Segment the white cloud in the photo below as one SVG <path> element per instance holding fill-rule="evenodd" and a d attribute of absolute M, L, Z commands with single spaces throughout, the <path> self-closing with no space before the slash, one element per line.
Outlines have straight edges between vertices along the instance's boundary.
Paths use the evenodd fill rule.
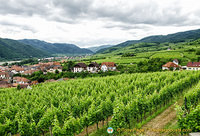
<path fill-rule="evenodd" d="M 51 42 L 63 42 L 76 44 L 83 47 L 106 44 L 116 44 L 128 40 L 140 39 L 146 36 L 160 34 L 165 34 L 200 28 L 200 11 L 199 7 L 200 3 L 198 0 L 136 0 L 83 0 L 36 0 L 32 1 L 22 0 L 15 1 L 11 0 L 6 1 L 0 0 L 0 37 L 19 39 L 27 38 L 44 40 Z"/>

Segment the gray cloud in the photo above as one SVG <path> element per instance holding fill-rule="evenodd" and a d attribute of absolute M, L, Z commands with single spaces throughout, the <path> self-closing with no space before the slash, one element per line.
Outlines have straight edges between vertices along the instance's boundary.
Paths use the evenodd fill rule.
<path fill-rule="evenodd" d="M 34 33 L 37 32 L 36 29 L 28 25 L 24 25 L 11 22 L 7 21 L 0 21 L 0 25 L 7 26 L 16 27 L 26 31 L 30 31 Z"/>
<path fill-rule="evenodd" d="M 0 14 L 4 15 L 8 14 L 21 15 L 31 16 L 35 14 L 40 15 L 47 15 L 51 12 L 49 12 L 49 7 L 50 3 L 48 1 L 44 0 L 35 0 L 31 1 L 23 0 L 0 0 Z"/>
<path fill-rule="evenodd" d="M 103 26 L 106 28 L 118 28 L 122 30 L 128 30 L 135 29 L 133 30 L 137 29 L 141 30 L 140 29 L 144 30 L 148 30 L 152 27 L 150 25 L 142 24 L 125 24 L 121 23 L 119 24 L 113 23 L 109 23 Z"/>
<path fill-rule="evenodd" d="M 115 21 L 120 22 L 126 24 L 145 24 L 165 26 L 166 25 L 187 25 L 193 22 L 189 21 L 190 14 L 181 12 L 183 11 L 181 6 L 176 3 L 168 6 L 163 7 L 159 7 L 159 6 L 155 1 L 151 0 L 147 1 L 144 3 L 136 3 L 126 8 L 123 4 L 113 5 L 109 5 L 103 4 L 97 5 L 95 2 L 99 0 L 48 0 L 33 0 L 35 1 L 19 0 L 15 1 L 11 0 L 0 0 L 1 5 L 0 6 L 0 14 L 11 14 L 31 16 L 35 14 L 38 15 L 43 16 L 44 18 L 60 22 L 70 23 L 74 23 L 79 22 L 83 20 L 103 18 L 107 19 L 111 21 Z M 196 14 L 196 18 L 200 18 L 200 14 Z M 199 9 L 196 13 L 200 13 Z"/>
<path fill-rule="evenodd" d="M 4 17 L 4 20 L 0 21 L 0 25 L 8 26 L 9 31 L 17 31 L 21 30 L 21 32 L 26 31 L 31 31 L 30 37 L 34 35 L 36 38 L 51 39 L 55 39 L 58 41 L 78 41 L 78 44 L 87 45 L 87 44 L 91 45 L 97 43 L 103 44 L 110 43 L 126 40 L 126 38 L 140 38 L 149 34 L 160 32 L 160 28 L 177 28 L 177 32 L 181 28 L 197 27 L 200 23 L 200 10 L 194 2 L 196 0 L 191 0 L 191 2 L 175 0 L 163 1 L 164 5 L 158 0 L 113 0 L 115 1 L 109 0 L 0 0 L 0 16 Z M 162 29 L 163 33 L 172 32 L 172 30 Z M 33 24 L 31 21 L 27 21 L 28 19 L 33 20 Z M 190 6 L 186 4 L 190 2 Z M 60 40 L 59 37 L 63 37 Z M 17 37 L 23 36 L 21 35 Z"/>

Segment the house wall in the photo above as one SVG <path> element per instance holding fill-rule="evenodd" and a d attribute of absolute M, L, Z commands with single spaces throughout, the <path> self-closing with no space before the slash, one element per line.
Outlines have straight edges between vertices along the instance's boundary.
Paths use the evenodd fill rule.
<path fill-rule="evenodd" d="M 93 73 L 94 73 L 98 72 L 98 68 L 96 67 L 87 67 L 87 71 Z"/>
<path fill-rule="evenodd" d="M 187 70 L 200 70 L 200 67 L 187 67 Z"/>
<path fill-rule="evenodd" d="M 101 68 L 102 71 L 104 72 L 109 70 L 113 71 L 116 70 L 116 67 L 107 67 L 106 65 L 102 65 Z"/>
<path fill-rule="evenodd" d="M 170 68 L 166 67 L 162 67 L 162 70 L 170 70 Z M 177 68 L 178 67 L 173 67 L 173 70 L 176 70 Z"/>
<path fill-rule="evenodd" d="M 102 71 L 104 72 L 108 71 L 108 67 L 106 65 L 102 65 L 101 68 Z"/>
<path fill-rule="evenodd" d="M 169 70 L 169 68 L 167 67 L 162 67 L 162 70 Z"/>
<path fill-rule="evenodd" d="M 76 73 L 77 72 L 81 72 L 86 70 L 83 68 L 78 67 L 74 67 L 74 72 Z"/>

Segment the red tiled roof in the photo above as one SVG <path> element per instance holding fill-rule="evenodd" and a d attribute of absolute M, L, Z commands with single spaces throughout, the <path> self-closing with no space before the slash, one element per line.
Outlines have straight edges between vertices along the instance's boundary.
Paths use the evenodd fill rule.
<path fill-rule="evenodd" d="M 176 64 L 172 62 L 169 62 L 162 66 L 163 67 L 169 67 L 167 68 L 174 67 L 181 67 Z"/>
<path fill-rule="evenodd" d="M 32 81 L 31 84 L 34 85 L 38 84 L 39 83 L 36 79 L 35 81 Z"/>
<path fill-rule="evenodd" d="M 106 65 L 108 67 L 115 67 L 117 65 L 113 62 L 104 62 L 100 65 L 103 66 L 101 65 Z"/>
<path fill-rule="evenodd" d="M 16 80 L 18 82 L 22 81 L 24 82 L 28 82 L 30 81 L 26 78 L 22 77 L 14 77 L 13 80 Z"/>
<path fill-rule="evenodd" d="M 9 69 L 19 71 L 24 71 L 24 68 L 17 66 L 13 66 Z"/>
<path fill-rule="evenodd" d="M 31 74 L 37 71 L 38 70 L 28 70 L 23 73 L 24 74 Z"/>
<path fill-rule="evenodd" d="M 9 73 L 7 72 L 0 72 L 0 75 L 5 75 L 5 77 L 10 77 Z"/>
<path fill-rule="evenodd" d="M 187 67 L 200 67 L 200 62 L 188 62 Z"/>
<path fill-rule="evenodd" d="M 53 62 L 53 65 L 62 65 L 58 62 Z"/>

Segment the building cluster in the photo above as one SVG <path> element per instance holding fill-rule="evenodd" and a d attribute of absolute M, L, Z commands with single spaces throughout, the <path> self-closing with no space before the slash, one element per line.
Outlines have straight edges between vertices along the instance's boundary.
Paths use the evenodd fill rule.
<path fill-rule="evenodd" d="M 89 55 L 79 55 L 77 56 L 70 56 L 56 57 L 51 57 L 38 59 L 38 61 L 54 61 L 55 60 L 57 61 L 60 60 L 58 61 L 63 60 L 61 61 L 68 60 L 80 60 L 87 57 L 87 56 L 91 56 Z"/>
<path fill-rule="evenodd" d="M 13 77 L 13 75 L 18 74 L 26 75 L 30 75 L 37 71 L 42 71 L 45 75 L 47 72 L 54 73 L 57 71 L 62 72 L 62 67 L 60 63 L 58 62 L 49 62 L 47 63 L 41 63 L 33 65 L 25 66 L 17 66 L 15 65 L 10 67 L 6 66 L 0 66 L 0 88 L 7 87 L 17 87 L 15 86 L 19 85 L 23 87 L 26 87 L 33 84 L 37 84 L 39 82 L 35 81 L 31 82 L 31 81 L 23 77 Z"/>
<path fill-rule="evenodd" d="M 169 62 L 162 66 L 162 70 L 175 70 L 179 69 L 186 70 L 200 70 L 200 62 L 188 62 L 186 66 L 183 66 L 179 65 L 179 61 L 176 59 L 174 60 L 172 61 L 174 62 Z"/>
<path fill-rule="evenodd" d="M 74 73 L 79 72 L 83 72 L 87 71 L 91 73 L 96 73 L 100 71 L 106 72 L 107 71 L 115 71 L 116 69 L 116 64 L 113 62 L 104 62 L 100 64 L 102 65 L 99 65 L 99 64 L 95 62 L 92 62 L 88 65 L 87 65 L 84 63 L 79 63 L 75 64 L 74 69 L 73 67 L 73 71 Z"/>

